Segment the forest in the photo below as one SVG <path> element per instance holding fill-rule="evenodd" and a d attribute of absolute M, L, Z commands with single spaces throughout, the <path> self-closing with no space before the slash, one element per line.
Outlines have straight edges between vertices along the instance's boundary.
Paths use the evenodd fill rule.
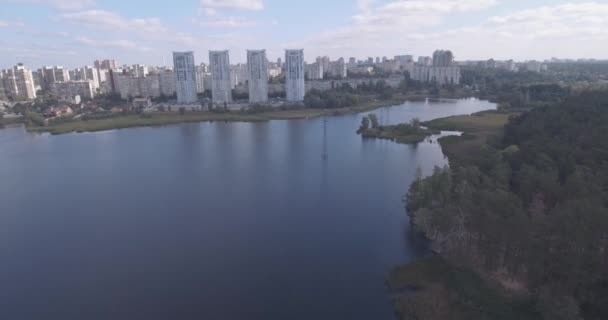
<path fill-rule="evenodd" d="M 588 91 L 568 97 L 561 102 L 536 108 L 512 117 L 498 135 L 488 140 L 475 156 L 464 159 L 450 159 L 451 167 L 437 168 L 431 177 L 417 179 L 407 195 L 407 210 L 414 228 L 431 240 L 432 250 L 448 264 L 459 270 L 470 270 L 491 285 L 495 285 L 504 297 L 518 297 L 527 301 L 527 315 L 532 319 L 608 319 L 608 138 L 608 91 Z M 471 301 L 463 302 L 461 298 L 459 310 L 475 311 L 475 317 L 491 319 L 500 318 L 501 311 L 485 309 Z M 414 319 L 438 306 L 417 304 L 404 319 Z M 516 308 L 510 305 L 505 310 Z"/>

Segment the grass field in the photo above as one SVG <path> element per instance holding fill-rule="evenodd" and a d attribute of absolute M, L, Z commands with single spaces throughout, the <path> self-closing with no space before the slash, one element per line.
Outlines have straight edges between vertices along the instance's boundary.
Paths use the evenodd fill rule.
<path fill-rule="evenodd" d="M 472 271 L 459 268 L 451 265 L 439 256 L 432 256 L 415 261 L 405 266 L 394 269 L 388 276 L 387 285 L 392 294 L 397 313 L 401 319 L 425 319 L 429 320 L 450 319 L 458 320 L 483 319 L 509 320 L 513 319 L 532 320 L 540 319 L 535 309 L 535 302 L 524 295 L 516 299 L 504 294 L 500 288 L 494 288 Z"/>
<path fill-rule="evenodd" d="M 48 132 L 52 134 L 63 134 L 73 132 L 92 132 L 136 127 L 155 126 L 159 126 L 183 123 L 218 121 L 235 122 L 254 122 L 274 120 L 304 119 L 324 116 L 339 115 L 364 112 L 376 109 L 382 107 L 397 104 L 403 101 L 397 99 L 388 101 L 375 101 L 353 107 L 334 109 L 312 109 L 306 108 L 286 110 L 282 110 L 254 113 L 250 113 L 242 111 L 235 111 L 223 113 L 203 111 L 187 111 L 183 116 L 176 112 L 165 112 L 147 113 L 143 115 L 131 114 L 104 119 L 90 120 L 87 121 L 79 119 L 71 121 L 63 121 L 45 126 L 28 126 L 28 130 L 32 132 Z"/>
<path fill-rule="evenodd" d="M 510 117 L 518 114 L 501 113 L 494 111 L 488 111 L 470 115 L 456 116 L 438 119 L 426 122 L 424 125 L 433 130 L 456 131 L 464 132 L 462 136 L 450 136 L 439 139 L 441 145 L 444 153 L 448 158 L 452 165 L 466 163 L 472 163 L 475 159 L 488 139 L 496 139 L 501 137 L 504 126 L 509 120 Z"/>

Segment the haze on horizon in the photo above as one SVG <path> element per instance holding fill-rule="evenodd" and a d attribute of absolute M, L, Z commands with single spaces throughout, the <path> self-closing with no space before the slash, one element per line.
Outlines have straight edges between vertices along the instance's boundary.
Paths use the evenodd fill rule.
<path fill-rule="evenodd" d="M 451 49 L 459 60 L 493 59 L 542 60 L 552 57 L 608 59 L 608 1 L 538 0 L 346 0 L 325 1 L 317 0 L 290 2 L 278 0 L 197 0 L 179 1 L 178 5 L 167 1 L 69 0 L 0 0 L 0 68 L 7 68 L 19 62 L 35 67 L 45 65 L 63 65 L 67 67 L 90 65 L 95 58 L 111 58 L 127 64 L 139 63 L 155 65 L 170 64 L 172 51 L 194 50 L 197 63 L 206 62 L 208 50 L 228 49 L 232 63 L 245 61 L 247 49 L 266 49 L 270 60 L 282 57 L 285 48 L 304 48 L 307 61 L 326 54 L 332 58 L 391 56 L 402 54 L 429 56 L 437 48 Z"/>

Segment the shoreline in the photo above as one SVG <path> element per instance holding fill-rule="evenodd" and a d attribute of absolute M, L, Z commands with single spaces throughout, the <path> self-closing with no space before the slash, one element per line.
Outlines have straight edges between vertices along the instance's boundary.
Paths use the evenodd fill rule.
<path fill-rule="evenodd" d="M 396 96 L 390 99 L 369 102 L 358 106 L 332 109 L 320 109 L 304 108 L 258 112 L 238 111 L 221 112 L 203 111 L 187 111 L 182 116 L 178 111 L 168 112 L 155 112 L 138 114 L 134 113 L 112 116 L 105 119 L 86 120 L 59 118 L 57 122 L 46 126 L 38 126 L 24 123 L 25 119 L 17 122 L 23 124 L 28 132 L 35 133 L 47 133 L 54 135 L 73 133 L 95 132 L 142 127 L 158 127 L 186 123 L 196 123 L 222 121 L 227 122 L 262 122 L 274 120 L 292 120 L 316 118 L 326 116 L 336 116 L 369 112 L 381 108 L 399 105 L 409 101 L 423 101 L 427 99 L 449 99 L 456 100 L 474 98 L 479 99 L 473 95 L 466 96 L 458 94 L 439 97 L 422 94 L 410 94 Z M 5 124 L 0 119 L 0 130 Z"/>
<path fill-rule="evenodd" d="M 26 131 L 34 133 L 48 133 L 55 135 L 74 133 L 95 132 L 142 127 L 160 127 L 170 125 L 186 123 L 196 123 L 222 121 L 227 122 L 262 122 L 274 120 L 291 120 L 316 118 L 324 116 L 335 116 L 368 112 L 376 109 L 400 104 L 399 99 L 383 101 L 377 101 L 359 106 L 335 109 L 314 109 L 306 108 L 286 110 L 276 110 L 256 113 L 243 111 L 221 112 L 199 111 L 188 111 L 182 115 L 177 112 L 158 112 L 138 114 L 127 114 L 105 119 L 91 120 L 70 120 L 46 126 L 31 126 L 25 125 Z"/>

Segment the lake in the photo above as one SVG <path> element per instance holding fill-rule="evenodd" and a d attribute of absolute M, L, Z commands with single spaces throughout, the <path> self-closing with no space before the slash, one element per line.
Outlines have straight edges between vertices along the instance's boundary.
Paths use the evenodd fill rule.
<path fill-rule="evenodd" d="M 365 140 L 355 134 L 363 114 L 320 118 L 256 123 L 203 123 L 54 136 L 27 133 L 22 126 L 0 130 L 0 319 L 346 319 L 395 319 L 384 281 L 389 269 L 421 256 L 422 249 L 411 236 L 402 198 L 419 170 L 426 174 L 447 163 L 438 144 L 401 145 L 385 140 Z M 374 111 L 383 125 L 405 122 L 417 117 L 423 120 L 496 108 L 493 103 L 471 99 L 407 103 Z"/>

